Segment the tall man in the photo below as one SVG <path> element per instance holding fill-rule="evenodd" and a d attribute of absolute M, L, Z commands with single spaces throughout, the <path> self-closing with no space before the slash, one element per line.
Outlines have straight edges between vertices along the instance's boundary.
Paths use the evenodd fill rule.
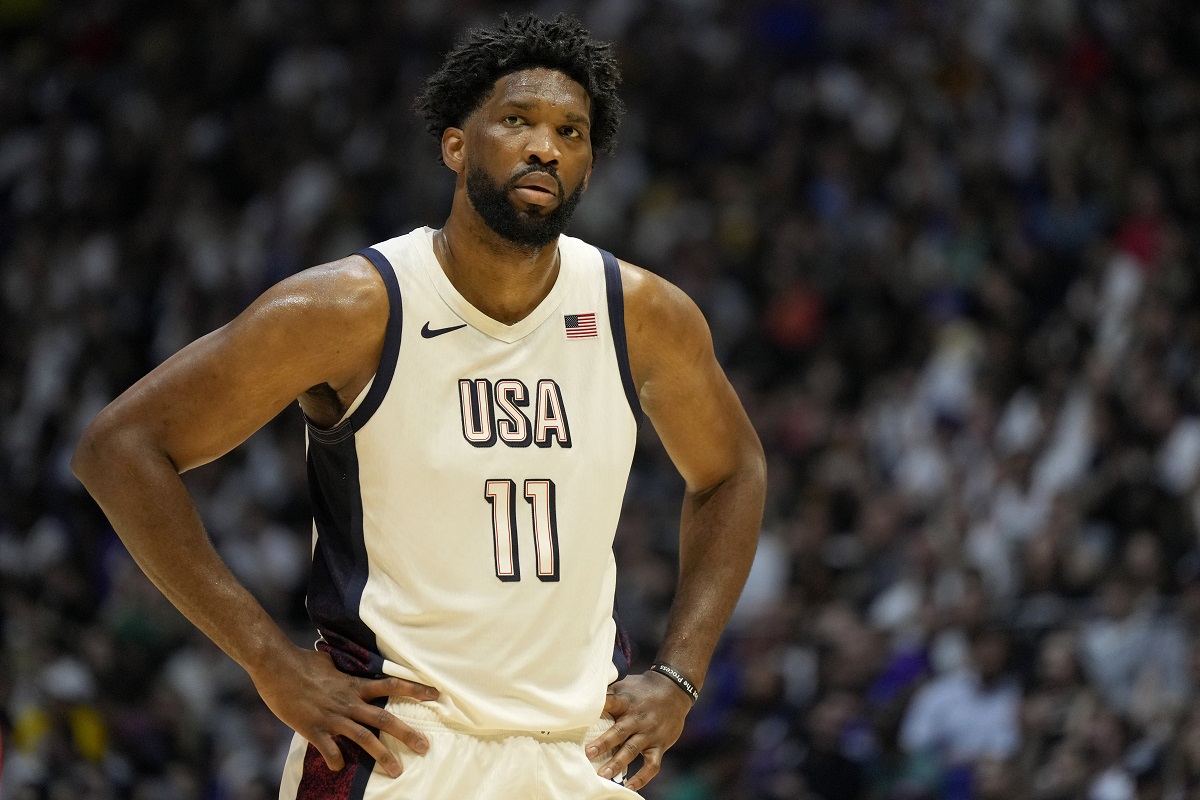
<path fill-rule="evenodd" d="M 247 670 L 268 707 L 297 732 L 280 797 L 430 798 L 629 798 L 658 772 L 663 753 L 676 741 L 753 559 L 766 479 L 761 445 L 714 355 L 707 325 L 692 302 L 677 287 L 561 232 L 587 185 L 596 153 L 611 149 L 621 111 L 616 59 L 571 18 L 529 18 L 470 33 L 427 82 L 418 102 L 456 179 L 452 210 L 442 230 L 420 229 L 279 282 L 230 323 L 183 349 L 106 407 L 84 435 L 72 465 L 148 576 L 200 628 Z M 298 397 L 306 418 L 315 539 L 307 607 L 320 635 L 317 650 L 296 648 L 216 555 L 178 474 L 227 453 Z M 681 518 L 680 577 L 664 640 L 652 670 L 631 676 L 613 617 L 615 574 L 612 544 L 642 414 L 652 423 L 687 485 Z M 622 786 L 616 781 L 639 753 L 645 765 Z"/>

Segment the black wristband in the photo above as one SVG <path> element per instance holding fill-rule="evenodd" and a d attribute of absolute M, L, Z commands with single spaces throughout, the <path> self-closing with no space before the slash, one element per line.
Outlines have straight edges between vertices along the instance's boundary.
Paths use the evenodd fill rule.
<path fill-rule="evenodd" d="M 651 670 L 659 673 L 665 676 L 671 680 L 683 691 L 689 695 L 694 703 L 698 700 L 699 695 L 699 691 L 692 682 L 679 672 L 666 664 L 656 663 L 650 667 Z"/>

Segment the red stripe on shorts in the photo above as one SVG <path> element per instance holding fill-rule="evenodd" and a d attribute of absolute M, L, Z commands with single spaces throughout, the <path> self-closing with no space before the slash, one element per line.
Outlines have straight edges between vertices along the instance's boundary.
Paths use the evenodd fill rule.
<path fill-rule="evenodd" d="M 302 776 L 297 791 L 296 800 L 361 800 L 374 765 L 374 759 L 359 746 L 338 739 L 346 766 L 336 772 L 329 769 L 320 753 L 313 745 L 309 744 L 305 753 Z"/>

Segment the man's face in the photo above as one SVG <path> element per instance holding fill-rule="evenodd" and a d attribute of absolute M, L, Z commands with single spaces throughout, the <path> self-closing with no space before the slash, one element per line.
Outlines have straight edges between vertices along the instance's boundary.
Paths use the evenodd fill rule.
<path fill-rule="evenodd" d="M 564 230 L 585 189 L 593 161 L 589 133 L 589 98 L 582 86 L 560 72 L 539 68 L 512 73 L 499 79 L 491 96 L 464 124 L 464 160 L 466 191 L 470 204 L 492 231 L 516 245 L 538 248 L 553 243 Z"/>

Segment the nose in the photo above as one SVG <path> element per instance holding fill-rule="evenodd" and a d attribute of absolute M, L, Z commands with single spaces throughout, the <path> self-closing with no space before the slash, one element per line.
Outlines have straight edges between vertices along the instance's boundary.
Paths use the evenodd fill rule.
<path fill-rule="evenodd" d="M 556 140 L 556 132 L 552 126 L 543 124 L 531 127 L 525 150 L 526 163 L 557 166 L 560 155 Z"/>

